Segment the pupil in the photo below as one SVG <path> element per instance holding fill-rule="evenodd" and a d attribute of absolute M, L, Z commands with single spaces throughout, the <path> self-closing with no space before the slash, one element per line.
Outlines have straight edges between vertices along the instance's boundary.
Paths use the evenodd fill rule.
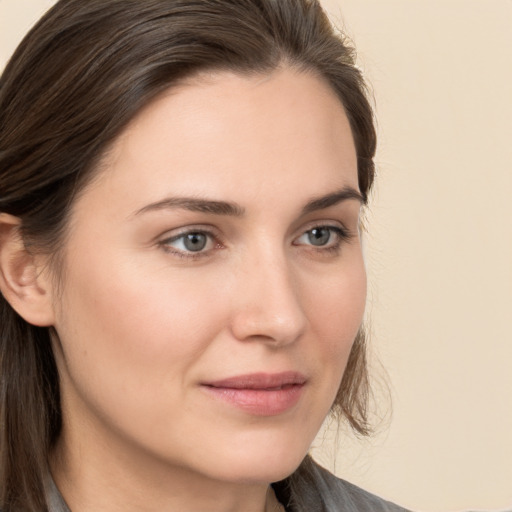
<path fill-rule="evenodd" d="M 201 250 L 205 247 L 207 242 L 207 238 L 204 234 L 200 233 L 191 233 L 186 235 L 184 242 L 185 247 L 190 251 L 196 252 Z"/>
<path fill-rule="evenodd" d="M 328 243 L 330 238 L 330 232 L 328 228 L 315 228 L 310 231 L 308 237 L 311 244 L 316 246 L 320 246 L 324 245 Z"/>

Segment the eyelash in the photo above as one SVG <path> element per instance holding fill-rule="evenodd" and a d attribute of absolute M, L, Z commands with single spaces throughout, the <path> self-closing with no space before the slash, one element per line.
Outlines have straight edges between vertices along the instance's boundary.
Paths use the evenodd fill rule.
<path fill-rule="evenodd" d="M 193 228 L 163 240 L 159 244 L 165 252 L 169 253 L 182 259 L 195 260 L 203 257 L 207 257 L 212 250 L 220 249 L 224 246 L 218 240 L 218 236 L 214 233 L 204 228 L 193 229 Z M 198 252 L 180 250 L 171 247 L 170 244 L 179 240 L 183 240 L 188 236 L 195 234 L 205 235 L 212 244 L 215 244 L 213 249 L 197 251 Z"/>
<path fill-rule="evenodd" d="M 216 234 L 206 229 L 203 228 L 199 229 L 190 229 L 172 237 L 162 240 L 158 245 L 166 252 L 183 259 L 194 260 L 209 256 L 212 250 L 221 249 L 224 247 Z M 327 255 L 339 253 L 342 244 L 351 240 L 355 235 L 343 227 L 322 224 L 313 226 L 309 229 L 303 232 L 296 240 L 311 233 L 315 230 L 327 229 L 338 238 L 333 244 L 330 240 L 325 246 L 315 246 L 311 244 L 304 244 L 308 246 L 315 252 Z M 172 248 L 170 244 L 180 240 L 184 240 L 187 236 L 196 234 L 205 235 L 214 246 L 213 248 L 207 250 L 193 251 L 185 251 L 178 249 Z M 298 246 L 302 244 L 294 243 L 293 245 Z"/>
<path fill-rule="evenodd" d="M 339 254 L 342 244 L 349 241 L 353 238 L 353 234 L 346 229 L 338 226 L 326 225 L 318 225 L 312 227 L 304 232 L 299 238 L 307 235 L 315 230 L 319 230 L 326 229 L 330 231 L 330 235 L 329 242 L 324 246 L 315 246 L 308 243 L 309 248 L 318 254 L 327 255 L 331 255 Z M 333 242 L 330 240 L 333 234 L 338 238 Z M 297 246 L 301 244 L 293 244 Z"/>

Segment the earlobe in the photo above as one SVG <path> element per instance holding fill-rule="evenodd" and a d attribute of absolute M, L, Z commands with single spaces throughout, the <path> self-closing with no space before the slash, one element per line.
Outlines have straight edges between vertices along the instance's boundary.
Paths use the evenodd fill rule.
<path fill-rule="evenodd" d="M 50 281 L 41 264 L 41 258 L 29 252 L 26 248 L 20 235 L 21 220 L 16 217 L 1 212 L 0 217 L 0 291 L 16 312 L 29 323 L 38 326 L 48 326 L 53 325 L 54 321 Z"/>

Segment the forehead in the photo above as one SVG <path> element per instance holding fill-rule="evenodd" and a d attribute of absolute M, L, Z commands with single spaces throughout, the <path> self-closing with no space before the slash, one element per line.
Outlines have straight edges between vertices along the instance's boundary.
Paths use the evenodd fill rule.
<path fill-rule="evenodd" d="M 129 199 L 135 208 L 145 206 L 139 202 L 157 200 L 162 193 L 208 196 L 231 200 L 235 196 L 268 197 L 268 187 L 293 187 L 298 195 L 313 184 L 317 189 L 309 193 L 319 195 L 348 185 L 357 189 L 357 161 L 350 127 L 341 102 L 326 82 L 312 74 L 285 68 L 263 75 L 241 75 L 229 72 L 203 74 L 168 90 L 139 113 L 116 141 L 104 162 L 100 183 Z"/>

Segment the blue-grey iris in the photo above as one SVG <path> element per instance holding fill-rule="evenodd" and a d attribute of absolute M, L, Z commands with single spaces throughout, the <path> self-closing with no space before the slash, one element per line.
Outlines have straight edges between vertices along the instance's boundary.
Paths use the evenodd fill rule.
<path fill-rule="evenodd" d="M 308 235 L 308 239 L 311 244 L 315 246 L 322 246 L 327 244 L 330 240 L 331 232 L 329 228 L 323 227 L 315 228 L 309 231 Z"/>
<path fill-rule="evenodd" d="M 202 233 L 188 233 L 184 238 L 184 245 L 187 250 L 194 252 L 200 251 L 204 249 L 206 245 L 208 240 L 206 235 Z"/>

